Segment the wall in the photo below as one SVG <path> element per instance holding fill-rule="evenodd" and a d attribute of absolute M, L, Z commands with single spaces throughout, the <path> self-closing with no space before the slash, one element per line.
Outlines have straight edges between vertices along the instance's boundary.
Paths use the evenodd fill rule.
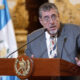
<path fill-rule="evenodd" d="M 63 23 L 71 23 L 75 24 L 80 25 L 80 0 L 49 0 L 49 2 L 54 2 L 57 6 L 59 10 L 60 14 L 60 18 Z"/>

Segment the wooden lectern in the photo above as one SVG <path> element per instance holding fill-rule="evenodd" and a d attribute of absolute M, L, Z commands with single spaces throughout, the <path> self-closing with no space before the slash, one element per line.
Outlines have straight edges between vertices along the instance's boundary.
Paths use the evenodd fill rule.
<path fill-rule="evenodd" d="M 46 77 L 46 80 L 52 80 L 48 78 L 50 78 L 62 76 L 79 76 L 80 74 L 80 67 L 79 67 L 76 65 L 61 59 L 56 58 L 52 59 L 44 58 L 33 58 L 31 59 L 27 56 L 23 56 L 25 55 L 18 57 L 17 59 L 15 58 L 1 58 L 0 61 L 0 75 L 6 75 L 10 76 L 8 75 L 13 76 L 11 75 L 17 76 L 22 79 L 29 78 L 29 80 L 41 80 L 39 79 L 44 80 L 45 80 Z M 56 79 L 51 79 L 54 80 Z M 43 79 L 41 79 L 42 77 Z"/>

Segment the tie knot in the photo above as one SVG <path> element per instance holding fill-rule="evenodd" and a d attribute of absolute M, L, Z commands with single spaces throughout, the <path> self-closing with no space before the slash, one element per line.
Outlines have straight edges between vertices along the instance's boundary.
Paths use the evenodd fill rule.
<path fill-rule="evenodd" d="M 52 37 L 51 35 L 50 40 L 52 44 L 56 44 L 57 43 L 56 39 L 58 38 L 56 37 Z"/>
<path fill-rule="evenodd" d="M 50 36 L 51 44 L 54 45 L 55 40 L 53 39 L 55 38 L 51 37 Z"/>

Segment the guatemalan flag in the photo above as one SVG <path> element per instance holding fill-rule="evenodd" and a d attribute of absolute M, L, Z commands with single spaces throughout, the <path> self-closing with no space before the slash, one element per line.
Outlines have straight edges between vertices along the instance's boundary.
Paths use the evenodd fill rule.
<path fill-rule="evenodd" d="M 12 23 L 8 8 L 7 1 L 5 0 L 0 0 L 0 58 L 6 58 L 9 54 L 17 49 L 15 37 Z M 3 77 L 4 76 L 0 77 L 0 80 L 18 80 L 18 78 L 14 76 L 5 76 Z M 14 57 L 14 58 L 18 56 L 18 53 L 17 52 L 15 53 L 14 54 L 9 57 L 12 58 Z"/>

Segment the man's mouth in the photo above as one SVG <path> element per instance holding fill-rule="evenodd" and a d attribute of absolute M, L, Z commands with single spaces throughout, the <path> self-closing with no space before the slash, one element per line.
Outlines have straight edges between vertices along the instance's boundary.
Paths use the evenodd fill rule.
<path fill-rule="evenodd" d="M 51 30 L 55 30 L 56 29 L 56 25 L 50 27 Z"/>

